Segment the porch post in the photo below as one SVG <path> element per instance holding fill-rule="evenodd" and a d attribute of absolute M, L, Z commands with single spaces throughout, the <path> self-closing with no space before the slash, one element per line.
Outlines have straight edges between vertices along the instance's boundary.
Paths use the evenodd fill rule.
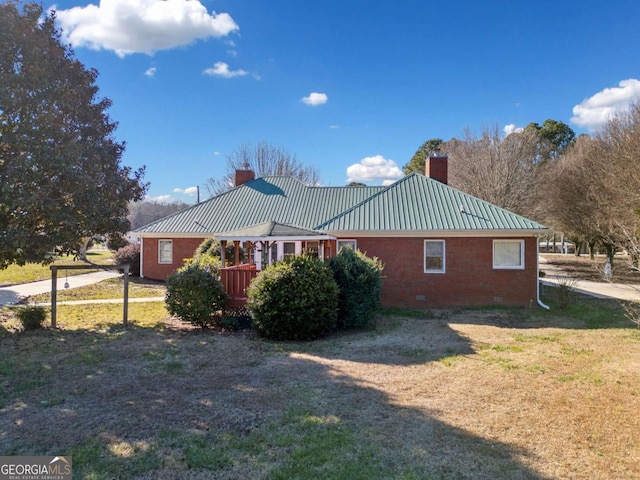
<path fill-rule="evenodd" d="M 238 240 L 234 241 L 235 253 L 234 265 L 236 266 L 240 264 L 240 260 L 239 249 L 240 241 L 236 241 Z"/>
<path fill-rule="evenodd" d="M 252 265 L 253 264 L 252 257 L 252 249 L 253 245 L 251 241 L 247 241 L 247 261 L 248 265 Z"/>
<path fill-rule="evenodd" d="M 227 241 L 226 240 L 222 240 L 221 243 L 221 266 L 223 269 L 226 265 L 226 256 L 225 258 L 226 250 Z"/>

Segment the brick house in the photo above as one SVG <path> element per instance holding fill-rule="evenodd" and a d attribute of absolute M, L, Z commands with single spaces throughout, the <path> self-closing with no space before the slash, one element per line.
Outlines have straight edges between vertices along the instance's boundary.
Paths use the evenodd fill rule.
<path fill-rule="evenodd" d="M 141 276 L 154 279 L 164 279 L 190 257 L 204 239 L 213 237 L 225 244 L 243 245 L 249 253 L 245 264 L 225 269 L 221 273 L 230 296 L 242 304 L 246 284 L 264 265 L 305 251 L 328 259 L 344 246 L 355 247 L 370 256 L 379 258 L 384 263 L 382 305 L 418 308 L 460 305 L 531 305 L 539 302 L 537 237 L 548 230 L 544 226 L 453 188 L 447 185 L 447 157 L 433 156 L 427 160 L 426 175 L 411 174 L 386 187 L 336 187 L 308 186 L 291 177 L 270 176 L 256 179 L 250 170 L 237 171 L 234 189 L 140 228 L 134 232 L 141 238 Z"/>

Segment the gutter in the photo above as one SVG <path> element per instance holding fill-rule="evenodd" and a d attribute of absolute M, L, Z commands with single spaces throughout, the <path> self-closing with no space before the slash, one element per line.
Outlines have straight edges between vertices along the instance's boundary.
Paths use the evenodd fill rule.
<path fill-rule="evenodd" d="M 540 299 L 540 286 L 541 282 L 539 272 L 540 274 L 539 260 L 540 256 L 539 251 L 539 247 L 537 239 L 536 240 L 536 246 L 538 250 L 536 253 L 537 253 L 537 262 L 536 260 L 537 266 L 537 283 L 536 296 L 537 304 L 542 308 L 546 310 L 550 310 L 550 307 L 542 302 Z"/>

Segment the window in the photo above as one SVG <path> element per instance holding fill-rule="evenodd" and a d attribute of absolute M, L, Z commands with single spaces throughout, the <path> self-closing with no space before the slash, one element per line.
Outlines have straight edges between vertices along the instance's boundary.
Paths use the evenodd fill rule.
<path fill-rule="evenodd" d="M 425 240 L 424 245 L 424 273 L 445 273 L 445 240 Z"/>
<path fill-rule="evenodd" d="M 318 258 L 319 257 L 320 243 L 317 241 L 307 241 L 306 244 L 305 253 L 310 256 Z"/>
<path fill-rule="evenodd" d="M 284 258 L 291 257 L 295 256 L 295 243 L 291 242 L 285 242 L 283 245 L 283 254 Z"/>
<path fill-rule="evenodd" d="M 356 240 L 338 240 L 337 243 L 337 252 L 339 253 L 341 249 L 341 248 L 345 247 L 353 249 L 355 251 L 357 248 L 357 244 Z"/>
<path fill-rule="evenodd" d="M 524 269 L 524 240 L 493 240 L 493 269 Z"/>
<path fill-rule="evenodd" d="M 158 245 L 158 263 L 163 264 L 173 264 L 173 240 L 159 240 Z"/>

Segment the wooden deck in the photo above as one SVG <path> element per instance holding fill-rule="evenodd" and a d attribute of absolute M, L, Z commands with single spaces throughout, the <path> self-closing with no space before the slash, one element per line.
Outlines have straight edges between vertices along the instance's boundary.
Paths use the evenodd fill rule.
<path fill-rule="evenodd" d="M 245 306 L 248 299 L 246 294 L 246 290 L 250 283 L 257 276 L 258 271 L 255 265 L 244 264 L 235 266 L 222 268 L 219 271 L 220 277 L 228 296 L 227 306 L 236 308 Z"/>

